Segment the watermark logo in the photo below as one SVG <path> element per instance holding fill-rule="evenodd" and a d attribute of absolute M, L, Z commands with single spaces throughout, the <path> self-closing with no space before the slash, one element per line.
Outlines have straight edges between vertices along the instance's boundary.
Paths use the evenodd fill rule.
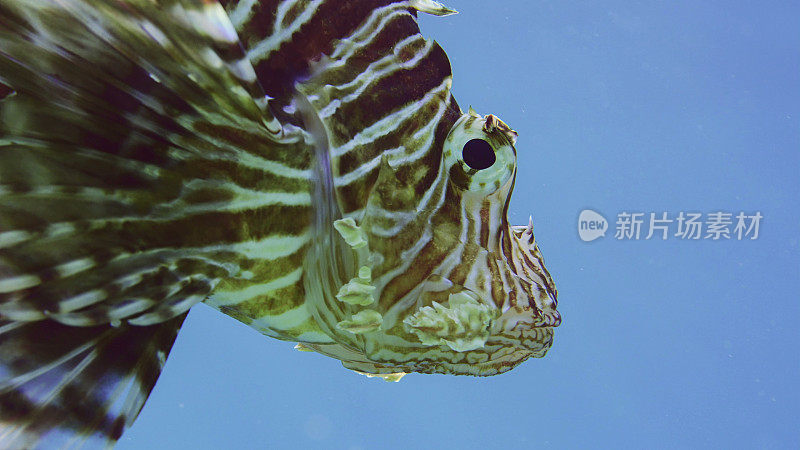
<path fill-rule="evenodd" d="M 604 236 L 608 228 L 608 221 L 600 214 L 590 209 L 586 209 L 580 212 L 578 220 L 578 232 L 580 239 L 586 242 L 589 242 Z"/>
<path fill-rule="evenodd" d="M 756 240 L 759 235 L 759 229 L 763 216 L 760 211 L 750 214 L 741 211 L 735 215 L 730 212 L 717 211 L 705 214 L 697 212 L 687 212 L 681 211 L 676 214 L 665 212 L 633 212 L 623 211 L 616 216 L 614 239 L 620 240 L 644 240 L 657 239 L 666 240 L 670 238 L 681 240 Z M 604 236 L 609 224 L 602 215 L 589 209 L 580 212 L 578 223 L 578 232 L 581 240 L 588 242 Z"/>

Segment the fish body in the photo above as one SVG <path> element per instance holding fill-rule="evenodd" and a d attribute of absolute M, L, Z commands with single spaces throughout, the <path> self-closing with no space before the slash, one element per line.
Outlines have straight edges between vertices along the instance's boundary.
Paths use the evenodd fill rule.
<path fill-rule="evenodd" d="M 516 172 L 516 133 L 496 116 L 462 112 L 451 93 L 452 75 L 445 51 L 420 34 L 415 17 L 420 12 L 444 15 L 454 12 L 434 1 L 254 1 L 132 0 L 121 2 L 78 0 L 35 2 L 0 0 L 0 364 L 0 442 L 9 447 L 51 446 L 89 441 L 114 442 L 135 418 L 156 381 L 186 313 L 201 301 L 265 334 L 338 359 L 355 371 L 394 380 L 409 372 L 490 375 L 506 372 L 528 358 L 545 356 L 561 318 L 556 310 L 557 292 L 534 239 L 532 224 L 513 228 L 506 219 Z"/>

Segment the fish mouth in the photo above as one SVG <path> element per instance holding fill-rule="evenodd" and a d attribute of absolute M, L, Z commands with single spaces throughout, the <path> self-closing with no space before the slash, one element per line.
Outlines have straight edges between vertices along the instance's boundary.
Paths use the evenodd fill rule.
<path fill-rule="evenodd" d="M 540 284 L 515 274 L 513 275 L 522 287 L 519 291 L 521 292 L 522 298 L 518 303 L 507 310 L 514 310 L 515 314 L 528 315 L 534 315 L 534 320 L 530 325 L 531 328 L 558 327 L 561 323 L 561 318 L 560 313 L 556 310 L 557 302 L 557 293 L 549 286 Z M 508 314 L 506 310 L 503 315 Z"/>

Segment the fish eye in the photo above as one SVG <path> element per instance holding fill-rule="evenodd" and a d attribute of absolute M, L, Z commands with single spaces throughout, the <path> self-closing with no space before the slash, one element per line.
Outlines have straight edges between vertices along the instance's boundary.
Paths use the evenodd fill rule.
<path fill-rule="evenodd" d="M 482 170 L 490 167 L 495 163 L 496 159 L 495 151 L 489 143 L 482 139 L 470 139 L 463 147 L 462 154 L 464 162 L 471 168 L 477 170 Z"/>
<path fill-rule="evenodd" d="M 443 165 L 453 186 L 460 190 L 477 195 L 488 195 L 507 185 L 513 177 L 516 169 L 516 151 L 506 135 L 495 129 L 487 131 L 485 127 L 487 119 L 471 111 L 456 121 L 445 140 L 442 150 Z"/>

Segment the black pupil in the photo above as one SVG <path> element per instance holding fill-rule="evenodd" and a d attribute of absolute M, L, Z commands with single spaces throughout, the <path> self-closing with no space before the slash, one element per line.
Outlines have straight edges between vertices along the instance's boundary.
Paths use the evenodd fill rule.
<path fill-rule="evenodd" d="M 465 144 L 463 148 L 463 158 L 465 163 L 470 167 L 477 170 L 480 170 L 488 168 L 492 166 L 496 160 L 495 152 L 489 143 L 481 139 L 472 139 Z"/>

